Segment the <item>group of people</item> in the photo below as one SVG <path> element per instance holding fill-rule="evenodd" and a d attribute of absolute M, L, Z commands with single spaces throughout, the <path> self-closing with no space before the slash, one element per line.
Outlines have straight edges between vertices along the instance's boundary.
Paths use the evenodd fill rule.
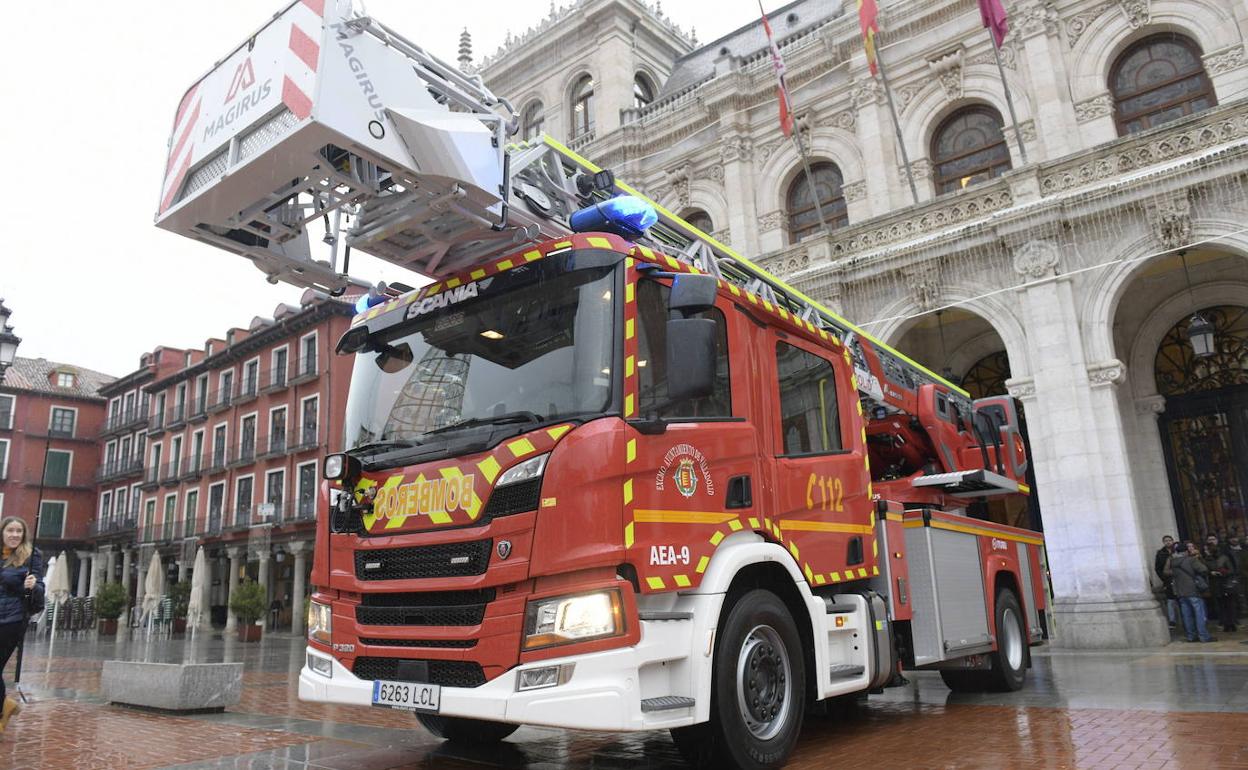
<path fill-rule="evenodd" d="M 1248 608 L 1248 553 L 1238 532 L 1207 534 L 1202 544 L 1189 540 L 1179 543 L 1167 534 L 1155 555 L 1154 569 L 1163 586 L 1168 618 L 1172 629 L 1181 621 L 1188 642 L 1211 642 L 1217 639 L 1209 634 L 1208 625 L 1210 621 L 1219 623 L 1225 632 L 1235 632 L 1241 607 Z"/>

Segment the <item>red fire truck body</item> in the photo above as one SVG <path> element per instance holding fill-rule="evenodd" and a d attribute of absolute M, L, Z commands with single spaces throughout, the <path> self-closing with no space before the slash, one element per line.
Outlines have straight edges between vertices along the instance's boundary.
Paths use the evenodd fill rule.
<path fill-rule="evenodd" d="M 393 299 L 358 316 L 343 346 L 362 347 L 356 368 L 383 366 L 384 351 L 416 326 L 436 336 L 439 312 L 483 340 L 471 308 L 502 303 L 485 284 L 503 273 L 547 271 L 529 282 L 549 296 L 573 259 L 593 254 L 614 348 L 601 372 L 610 392 L 599 412 L 528 427 L 507 422 L 464 452 L 421 463 L 365 462 L 329 515 L 320 517 L 313 576 L 315 602 L 331 608 L 332 628 L 312 636 L 299 690 L 304 699 L 361 704 L 384 702 L 375 683 L 409 682 L 413 710 L 445 717 L 604 730 L 680 729 L 716 720 L 715 662 L 740 651 L 724 647 L 725 620 L 748 589 L 768 591 L 783 603 L 802 642 L 790 652 L 789 676 L 804 676 L 804 694 L 812 700 L 868 691 L 893 681 L 899 668 L 942 668 L 955 688 L 1003 686 L 998 657 L 1012 655 L 1016 687 L 1026 664 L 1026 648 L 1043 637 L 1044 569 L 1039 534 L 966 517 L 963 499 L 941 487 L 914 486 L 912 477 L 885 478 L 878 469 L 895 454 L 870 442 L 904 414 L 864 416 L 852 356 L 836 336 L 735 285 L 716 280 L 713 315 L 720 335 L 720 392 L 696 403 L 701 414 L 665 415 L 653 409 L 655 380 L 664 376 L 660 337 L 669 312 L 660 295 L 697 268 L 610 234 L 575 235 L 522 251 L 466 274 Z M 986 456 L 964 427 L 943 436 L 920 425 L 953 390 L 929 383 L 912 394 L 926 470 L 966 471 Z M 533 616 L 544 600 L 598 596 L 611 626 L 582 641 L 540 632 Z M 473 355 L 522 358 L 524 323 L 518 339 L 484 339 Z M 538 458 L 542 473 L 501 485 L 510 470 Z M 1020 444 L 1008 444 L 1003 466 L 1026 467 Z M 997 602 L 1009 596 L 1012 624 L 1003 637 Z M 558 316 L 561 308 L 543 303 L 540 312 Z M 427 376 L 420 387 L 446 387 Z"/>

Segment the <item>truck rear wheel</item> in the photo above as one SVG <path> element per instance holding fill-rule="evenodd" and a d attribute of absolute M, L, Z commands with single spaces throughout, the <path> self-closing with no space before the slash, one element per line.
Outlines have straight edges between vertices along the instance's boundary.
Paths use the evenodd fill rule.
<path fill-rule="evenodd" d="M 995 604 L 997 649 L 993 654 L 991 671 L 985 672 L 988 689 L 999 691 L 1017 691 L 1024 685 L 1029 658 L 1029 653 L 1021 607 L 1014 593 L 1008 589 L 1002 589 L 997 595 Z"/>
<path fill-rule="evenodd" d="M 765 590 L 751 590 L 732 605 L 719 637 L 714 661 L 709 722 L 672 731 L 673 738 L 682 755 L 695 767 L 758 770 L 782 766 L 794 747 L 802 725 L 806 697 L 803 649 L 795 622 L 784 603 L 774 594 Z"/>
<path fill-rule="evenodd" d="M 416 718 L 424 728 L 436 736 L 451 742 L 465 744 L 486 745 L 496 743 L 508 737 L 518 729 L 519 725 L 457 717 L 442 716 L 417 712 Z"/>
<path fill-rule="evenodd" d="M 1029 658 L 1029 651 L 1024 630 L 1022 611 L 1015 595 L 1010 589 L 1002 589 L 997 596 L 995 605 L 997 650 L 991 654 L 991 668 L 986 670 L 943 670 L 939 673 L 946 685 L 954 692 L 1014 691 L 1023 687 Z"/>

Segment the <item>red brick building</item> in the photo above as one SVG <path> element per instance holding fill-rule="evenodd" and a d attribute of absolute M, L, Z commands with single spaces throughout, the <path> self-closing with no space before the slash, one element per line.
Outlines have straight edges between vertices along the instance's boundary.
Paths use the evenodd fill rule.
<path fill-rule="evenodd" d="M 235 328 L 195 350 L 160 348 L 143 358 L 142 366 L 106 388 L 109 418 L 102 442 L 97 520 L 94 529 L 97 571 L 132 588 L 137 604 L 152 551 L 159 550 L 170 580 L 186 578 L 198 546 L 205 546 L 211 577 L 207 599 L 217 623 L 234 624 L 225 611 L 229 594 L 243 573 L 262 582 L 270 593 L 273 625 L 297 630 L 302 627 L 302 603 L 309 571 L 322 457 L 342 444 L 340 421 L 329 416 L 343 414 L 352 361 L 332 352 L 354 312 L 349 301 L 306 291 L 299 306 L 279 305 L 272 318 L 254 318 L 247 328 Z"/>
<path fill-rule="evenodd" d="M 17 357 L 0 384 L 0 514 L 21 516 L 33 527 L 37 510 L 41 512 L 36 542 L 47 557 L 87 546 L 97 500 L 95 475 L 100 456 L 98 438 L 105 419 L 105 400 L 98 391 L 113 380 L 111 376 L 70 364 Z"/>

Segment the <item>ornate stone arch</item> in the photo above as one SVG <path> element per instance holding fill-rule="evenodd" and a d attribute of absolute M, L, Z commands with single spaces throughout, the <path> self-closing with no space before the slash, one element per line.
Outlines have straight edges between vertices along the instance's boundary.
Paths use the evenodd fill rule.
<path fill-rule="evenodd" d="M 1026 336 L 1022 322 L 1010 305 L 1008 295 L 976 296 L 982 293 L 982 287 L 953 284 L 941 287 L 939 305 L 944 306 L 954 305 L 983 319 L 999 336 L 1010 359 L 1012 377 L 1017 378 L 1031 375 Z M 868 329 L 874 336 L 894 346 L 917 321 L 917 315 L 923 312 L 911 297 L 905 296 L 884 307 L 880 316 L 891 320 Z M 973 364 L 978 358 L 964 363 Z"/>
<path fill-rule="evenodd" d="M 1021 159 L 1015 157 L 1017 151 L 1015 134 L 1010 127 L 1009 108 L 1000 85 L 999 73 L 986 65 L 976 65 L 966 68 L 963 77 L 962 98 L 951 100 L 944 88 L 935 80 L 931 81 L 913 97 L 902 113 L 902 131 L 912 162 L 921 159 L 928 160 L 930 141 L 938 125 L 958 109 L 978 103 L 984 103 L 994 108 L 1003 117 L 1003 130 L 1015 165 L 1020 165 Z M 1029 93 L 1029 85 L 1018 80 L 1018 75 L 1006 71 L 1020 122 L 1025 123 L 1033 119 Z"/>
<path fill-rule="evenodd" d="M 784 209 L 787 191 L 794 178 L 803 171 L 800 157 L 792 142 L 785 140 L 764 161 L 756 177 L 755 201 L 758 212 L 770 212 Z M 855 136 L 847 131 L 835 128 L 821 128 L 814 131 L 807 150 L 812 163 L 817 159 L 835 163 L 841 171 L 845 188 L 863 180 L 865 173 L 861 149 Z"/>
<path fill-rule="evenodd" d="M 1176 32 L 1194 40 L 1205 55 L 1242 42 L 1238 38 L 1236 21 L 1223 6 L 1209 0 L 1152 0 L 1147 23 L 1134 26 L 1117 4 L 1106 4 L 1099 16 L 1091 19 L 1076 18 L 1067 24 L 1067 40 L 1077 35 L 1068 59 L 1072 100 L 1077 104 L 1108 93 L 1108 78 L 1112 65 L 1128 46 L 1145 37 L 1162 32 Z"/>
<path fill-rule="evenodd" d="M 1083 289 L 1083 298 L 1080 309 L 1080 327 L 1088 361 L 1104 361 L 1116 358 L 1112 328 L 1122 297 L 1138 273 L 1154 260 L 1123 261 L 1133 254 L 1152 253 L 1159 257 L 1165 253 L 1155 239 L 1155 235 L 1150 231 L 1123 245 L 1107 261 L 1116 263 L 1105 269 Z M 1204 220 L 1193 225 L 1192 242 L 1198 242 L 1216 238 L 1218 250 L 1248 261 L 1248 235 L 1241 232 L 1243 226 L 1230 220 Z"/>
<path fill-rule="evenodd" d="M 712 180 L 706 179 L 698 179 L 690 184 L 690 191 L 688 208 L 698 208 L 704 210 L 711 218 L 712 222 L 717 230 L 722 230 L 728 228 L 729 212 L 729 205 L 725 195 L 723 185 Z"/>

